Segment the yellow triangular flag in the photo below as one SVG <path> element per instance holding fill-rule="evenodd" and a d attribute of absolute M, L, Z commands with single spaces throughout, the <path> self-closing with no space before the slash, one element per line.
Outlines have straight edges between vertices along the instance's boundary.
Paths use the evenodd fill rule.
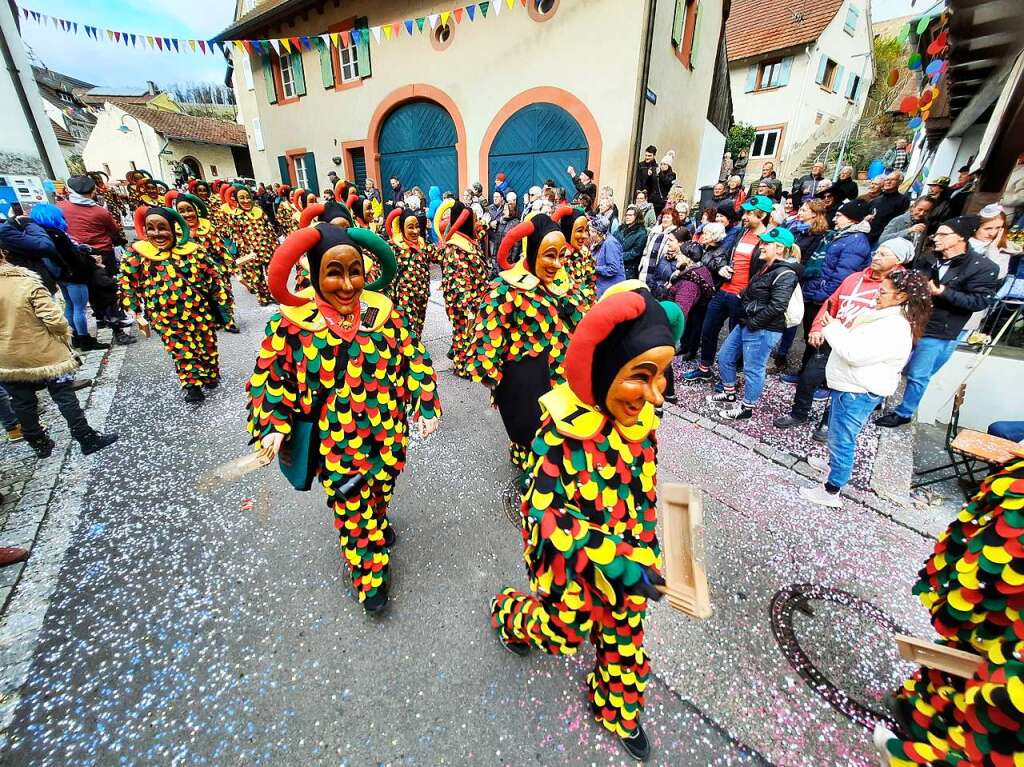
<path fill-rule="evenodd" d="M 195 52 L 197 46 L 196 45 L 196 41 L 193 39 L 189 39 L 191 40 L 188 40 L 190 47 L 193 52 Z"/>
<path fill-rule="evenodd" d="M 282 38 L 278 41 L 287 53 L 291 53 L 291 47 L 288 38 Z"/>
<path fill-rule="evenodd" d="M 513 8 L 515 4 L 515 0 L 507 0 L 507 5 L 509 9 Z"/>
<path fill-rule="evenodd" d="M 442 12 L 440 16 L 441 24 L 443 26 L 447 25 L 448 20 L 451 14 L 450 10 L 445 12 Z"/>
<path fill-rule="evenodd" d="M 330 39 L 335 47 L 339 47 L 339 33 L 330 33 Z"/>
<path fill-rule="evenodd" d="M 108 29 L 106 32 L 108 39 L 109 40 L 113 40 L 113 36 L 114 36 L 112 31 Z"/>
<path fill-rule="evenodd" d="M 390 40 L 392 33 L 392 29 L 390 25 L 385 25 L 383 28 L 383 33 L 386 40 Z"/>
<path fill-rule="evenodd" d="M 146 36 L 146 41 L 150 48 L 154 48 L 155 46 L 155 41 L 153 36 Z"/>

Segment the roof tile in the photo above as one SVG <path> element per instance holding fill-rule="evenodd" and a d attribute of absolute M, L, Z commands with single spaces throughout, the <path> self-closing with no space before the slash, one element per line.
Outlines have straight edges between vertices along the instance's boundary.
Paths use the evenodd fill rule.
<path fill-rule="evenodd" d="M 167 138 L 181 140 L 220 145 L 246 147 L 247 143 L 244 127 L 236 123 L 212 118 L 199 117 L 163 110 L 124 104 L 117 105 L 127 113 L 147 124 Z"/>
<path fill-rule="evenodd" d="M 843 0 L 812 0 L 808 2 L 789 0 L 733 0 L 726 30 L 729 61 L 734 61 L 764 54 L 816 40 L 835 16 L 843 4 Z"/>

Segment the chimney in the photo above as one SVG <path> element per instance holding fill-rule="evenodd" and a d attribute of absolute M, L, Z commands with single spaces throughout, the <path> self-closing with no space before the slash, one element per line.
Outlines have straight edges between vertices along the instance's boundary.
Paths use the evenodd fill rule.
<path fill-rule="evenodd" d="M 153 96 L 158 95 L 159 91 L 156 85 L 152 80 L 146 81 L 148 94 Z"/>

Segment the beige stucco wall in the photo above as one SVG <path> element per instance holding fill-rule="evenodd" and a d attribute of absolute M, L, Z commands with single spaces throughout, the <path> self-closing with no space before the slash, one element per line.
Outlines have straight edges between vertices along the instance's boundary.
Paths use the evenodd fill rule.
<path fill-rule="evenodd" d="M 167 150 L 170 154 L 164 156 L 164 169 L 168 168 L 168 161 L 176 160 L 180 161 L 184 156 L 192 156 L 202 165 L 203 177 L 209 181 L 216 177 L 227 178 L 236 176 L 236 169 L 232 153 L 229 147 L 181 141 L 173 141 L 168 144 Z"/>
<path fill-rule="evenodd" d="M 493 5 L 487 18 L 455 25 L 455 38 L 446 51 L 435 50 L 425 32 L 378 44 L 371 40 L 372 76 L 357 87 L 339 92 L 323 89 L 316 50 L 302 54 L 308 95 L 293 104 L 269 106 L 259 63 L 253 65 L 253 90 L 245 87 L 243 65 L 236 50 L 235 84 L 242 122 L 246 126 L 256 177 L 260 180 L 279 180 L 278 156 L 290 149 L 304 148 L 315 153 L 318 176 L 322 184 L 328 171 L 335 169 L 330 158 L 342 155 L 342 142 L 367 140 L 371 118 L 380 103 L 397 88 L 423 82 L 444 91 L 456 104 L 466 131 L 468 182 L 480 179 L 480 144 L 494 116 L 516 95 L 533 87 L 553 86 L 567 90 L 586 105 L 596 122 L 603 142 L 598 183 L 611 185 L 620 196 L 625 187 L 631 153 L 630 139 L 635 111 L 644 0 L 563 0 L 554 16 L 541 24 L 531 19 L 520 3 L 495 17 Z M 337 9 L 327 3 L 323 14 L 311 10 L 308 20 L 267 35 L 315 33 L 351 16 L 367 16 L 371 26 L 404 18 L 450 10 L 450 4 L 360 0 Z M 671 138 L 684 153 L 690 146 L 683 137 L 690 120 L 681 118 L 672 132 L 661 125 L 668 117 L 654 116 L 651 130 Z M 259 119 L 265 148 L 261 152 L 253 142 L 253 119 Z M 706 94 L 699 105 L 695 133 L 698 141 L 706 108 Z M 670 99 L 667 82 L 664 95 L 669 102 L 660 110 L 667 115 L 682 98 Z M 374 157 L 367 156 L 368 172 L 379 180 L 379 167 Z M 700 56 L 712 56 L 713 43 L 705 44 Z M 717 20 L 703 30 L 717 33 Z M 669 28 L 662 35 L 668 48 Z"/>

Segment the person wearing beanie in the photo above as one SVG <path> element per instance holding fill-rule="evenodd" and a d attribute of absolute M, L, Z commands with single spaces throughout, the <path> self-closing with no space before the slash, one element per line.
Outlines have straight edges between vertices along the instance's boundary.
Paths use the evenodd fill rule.
<path fill-rule="evenodd" d="M 915 346 L 905 371 L 907 381 L 902 400 L 895 408 L 875 421 L 878 425 L 891 428 L 907 424 L 911 421 L 931 379 L 951 357 L 960 341 L 965 326 L 973 313 L 984 310 L 991 305 L 999 285 L 999 266 L 983 255 L 969 247 L 969 241 L 979 227 L 981 220 L 978 216 L 961 216 L 942 222 L 933 236 L 936 262 L 927 271 L 934 310 L 922 336 Z"/>
<path fill-rule="evenodd" d="M 718 203 L 714 208 L 717 214 L 714 220 L 725 228 L 725 236 L 722 242 L 722 246 L 725 250 L 730 251 L 745 229 L 741 224 L 743 217 L 743 210 L 738 210 L 730 199 Z"/>
<path fill-rule="evenodd" d="M 192 241 L 198 245 L 200 250 L 217 271 L 226 299 L 227 318 L 221 327 L 227 332 L 238 334 L 240 331 L 235 321 L 235 304 L 231 279 L 234 272 L 234 261 L 224 242 L 214 228 L 208 217 L 208 209 L 201 199 L 192 194 L 179 194 L 175 191 L 170 191 L 167 196 L 169 202 L 188 224 Z"/>
<path fill-rule="evenodd" d="M 268 271 L 268 285 L 279 306 L 270 319 L 248 387 L 248 434 L 267 458 L 279 455 L 282 470 L 295 489 L 308 490 L 316 478 L 326 493 L 355 595 L 368 613 L 385 608 L 389 589 L 389 551 L 396 539 L 387 515 L 396 482 L 406 463 L 410 417 L 417 422 L 422 439 L 435 431 L 441 413 L 432 363 L 420 339 L 412 335 L 404 318 L 384 292 L 396 274 L 396 263 L 388 243 L 367 229 L 321 223 L 295 231 L 276 249 Z M 309 262 L 310 286 L 296 295 L 287 286 L 292 272 L 303 257 Z M 381 276 L 368 284 L 365 265 L 372 260 L 379 265 Z"/>
<path fill-rule="evenodd" d="M 573 182 L 577 193 L 576 198 L 586 195 L 591 207 L 587 210 L 592 210 L 598 198 L 598 189 L 594 179 L 594 174 L 592 170 L 586 169 L 581 171 L 577 174 L 574 167 L 571 165 L 567 167 L 567 172 Z"/>
<path fill-rule="evenodd" d="M 511 186 L 508 184 L 505 173 L 500 172 L 496 174 L 495 179 L 494 191 L 499 192 L 504 197 L 511 190 Z"/>
<path fill-rule="evenodd" d="M 452 361 L 455 374 L 464 378 L 469 378 L 469 356 L 471 349 L 473 327 L 480 307 L 489 292 L 489 267 L 480 241 L 482 232 L 472 209 L 461 201 L 447 200 L 438 205 L 433 224 L 438 237 L 438 255 L 442 269 L 441 287 L 447 314 L 453 328 L 452 345 L 448 355 Z"/>
<path fill-rule="evenodd" d="M 604 217 L 599 215 L 590 220 L 590 249 L 594 256 L 596 279 L 596 293 L 598 299 L 611 287 L 626 279 L 623 258 L 622 246 L 617 239 L 609 234 L 610 226 L 609 221 Z"/>
<path fill-rule="evenodd" d="M 430 293 L 430 262 L 435 260 L 434 249 L 425 242 L 420 229 L 420 221 L 416 214 L 396 207 L 388 216 L 385 225 L 397 263 L 398 272 L 388 295 L 394 302 L 398 311 L 405 319 L 411 333 L 417 339 L 421 340 Z M 371 206 L 368 200 L 365 206 L 360 205 L 365 215 Z"/>
<path fill-rule="evenodd" d="M 872 244 L 877 243 L 884 229 L 892 219 L 909 209 L 910 205 L 909 196 L 900 191 L 899 187 L 903 180 L 903 173 L 898 170 L 893 170 L 884 177 L 879 195 L 871 201 L 870 206 L 871 219 L 870 224 L 870 237 Z"/>
<path fill-rule="evenodd" d="M 490 603 L 491 623 L 503 648 L 523 657 L 533 648 L 552 655 L 573 655 L 588 640 L 596 647 L 596 667 L 587 677 L 587 699 L 594 719 L 618 738 L 633 759 L 646 760 L 651 749 L 641 721 L 650 669 L 644 646 L 644 622 L 648 599 L 660 599 L 660 547 L 656 536 L 657 502 L 656 432 L 667 370 L 683 328 L 682 314 L 674 303 L 659 304 L 637 280 L 613 287 L 578 324 L 565 359 L 566 381 L 540 398 L 542 423 L 532 444 L 533 453 L 521 505 L 525 561 L 532 594 L 505 587 Z"/>
<path fill-rule="evenodd" d="M 564 382 L 564 360 L 570 337 L 582 315 L 578 294 L 564 268 L 566 240 L 559 223 L 573 212 L 564 205 L 551 215 L 537 214 L 510 230 L 503 239 L 498 252 L 499 266 L 503 269 L 480 309 L 475 325 L 468 360 L 468 369 L 472 379 L 483 384 L 490 390 L 492 403 L 497 407 L 510 440 L 510 458 L 516 469 L 525 470 L 532 440 L 540 424 L 539 398 L 554 387 Z M 509 258 L 513 245 L 524 242 L 521 257 L 513 263 Z"/>
<path fill-rule="evenodd" d="M 137 240 L 121 261 L 119 286 L 125 308 L 134 312 L 140 330 L 148 337 L 151 327 L 158 334 L 172 360 L 187 403 L 201 403 L 204 398 L 203 388 L 216 389 L 220 379 L 216 327 L 225 324 L 230 314 L 221 276 L 191 238 L 189 226 L 176 210 L 160 207 L 138 207 L 134 215 Z"/>
<path fill-rule="evenodd" d="M 224 194 L 229 207 L 233 229 L 233 241 L 237 247 L 236 263 L 240 280 L 247 290 L 254 295 L 261 306 L 268 306 L 274 302 L 266 283 L 266 268 L 277 244 L 277 236 L 268 216 L 256 202 L 253 191 L 246 187 L 226 186 Z M 229 203 L 233 199 L 236 207 L 231 208 Z"/>
<path fill-rule="evenodd" d="M 657 193 L 651 201 L 654 206 L 656 211 L 661 211 L 665 206 L 669 198 L 669 194 L 676 180 L 676 174 L 674 170 L 675 156 L 674 150 L 670 150 L 662 157 L 659 167 L 657 178 Z"/>
<path fill-rule="evenodd" d="M 559 223 L 566 242 L 566 249 L 563 261 L 563 265 L 570 280 L 573 283 L 577 301 L 582 311 L 589 309 L 596 299 L 596 285 L 597 277 L 595 260 L 590 248 L 590 222 L 586 212 L 579 208 L 572 208 L 571 212 L 561 217 Z"/>

